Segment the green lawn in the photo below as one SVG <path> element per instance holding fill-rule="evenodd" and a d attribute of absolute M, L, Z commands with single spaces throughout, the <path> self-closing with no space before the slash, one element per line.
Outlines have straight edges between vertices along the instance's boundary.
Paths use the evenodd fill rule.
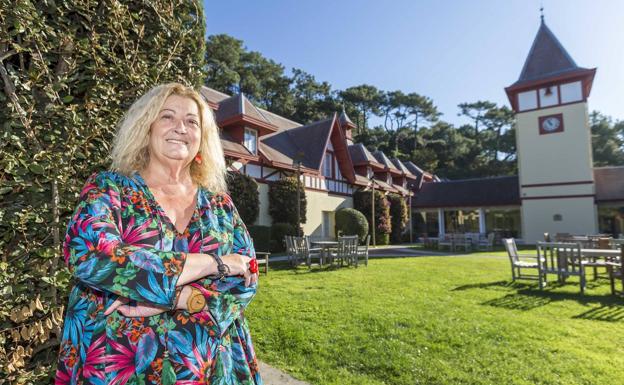
<path fill-rule="evenodd" d="M 268 276 L 262 275 L 259 293 L 247 312 L 259 358 L 301 379 L 314 384 L 557 384 L 599 384 L 612 385 L 624 383 L 624 300 L 610 296 L 608 280 L 590 281 L 585 297 L 580 295 L 577 283 L 540 291 L 532 281 L 512 284 L 508 259 L 497 252 L 448 257 L 372 259 L 366 268 L 271 270 Z"/>

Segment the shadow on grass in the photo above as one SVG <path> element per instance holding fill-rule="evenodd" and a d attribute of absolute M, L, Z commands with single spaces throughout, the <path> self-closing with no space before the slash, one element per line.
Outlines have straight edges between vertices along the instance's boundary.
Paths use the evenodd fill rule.
<path fill-rule="evenodd" d="M 606 304 L 593 308 L 572 318 L 579 319 L 596 320 L 600 321 L 617 322 L 624 320 L 624 304 Z"/>
<path fill-rule="evenodd" d="M 552 298 L 543 297 L 539 297 L 523 294 L 509 294 L 503 297 L 487 301 L 481 304 L 484 305 L 515 310 L 529 310 L 547 305 L 552 302 Z"/>
<path fill-rule="evenodd" d="M 615 322 L 624 321 L 624 300 L 620 297 L 609 295 L 581 294 L 580 292 L 570 292 L 554 291 L 561 288 L 579 286 L 574 282 L 563 283 L 549 282 L 547 287 L 543 290 L 538 289 L 537 283 L 524 283 L 500 280 L 502 281 L 487 282 L 464 285 L 456 287 L 451 291 L 460 291 L 474 289 L 499 289 L 515 291 L 502 297 L 483 302 L 482 305 L 514 310 L 526 311 L 545 306 L 551 303 L 562 301 L 574 301 L 580 304 L 590 307 L 590 309 L 571 318 Z M 602 285 L 597 281 L 589 281 L 586 286 L 587 290 L 595 289 Z"/>
<path fill-rule="evenodd" d="M 518 290 L 531 288 L 534 285 L 521 282 L 517 282 L 501 280 L 502 281 L 488 282 L 469 284 L 464 285 L 453 288 L 452 291 L 461 291 L 473 289 L 486 289 L 493 288 L 514 289 Z"/>

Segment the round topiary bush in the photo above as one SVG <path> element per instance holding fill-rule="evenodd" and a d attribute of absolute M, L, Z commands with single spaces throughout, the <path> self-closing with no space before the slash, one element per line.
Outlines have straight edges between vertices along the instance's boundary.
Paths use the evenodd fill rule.
<path fill-rule="evenodd" d="M 365 216 L 360 211 L 350 208 L 344 208 L 337 211 L 335 215 L 335 228 L 336 234 L 349 235 L 358 235 L 360 241 L 363 241 L 368 233 L 368 222 Z"/>
<path fill-rule="evenodd" d="M 280 252 L 285 251 L 285 246 L 284 237 L 287 235 L 296 235 L 296 227 L 289 223 L 281 223 L 277 222 L 279 223 L 274 223 L 271 227 L 271 252 Z"/>

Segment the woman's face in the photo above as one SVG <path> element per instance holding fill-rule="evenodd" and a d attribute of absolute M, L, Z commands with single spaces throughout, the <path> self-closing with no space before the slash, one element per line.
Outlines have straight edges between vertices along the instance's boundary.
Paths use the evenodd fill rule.
<path fill-rule="evenodd" d="M 166 163 L 184 161 L 185 164 L 192 161 L 199 149 L 201 134 L 199 111 L 197 104 L 193 99 L 177 95 L 171 95 L 165 101 L 155 120 L 150 127 L 149 151 L 151 157 L 155 157 L 160 161 Z"/>

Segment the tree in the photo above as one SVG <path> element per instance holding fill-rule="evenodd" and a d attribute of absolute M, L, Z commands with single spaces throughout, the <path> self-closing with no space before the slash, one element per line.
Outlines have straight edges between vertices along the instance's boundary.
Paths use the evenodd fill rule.
<path fill-rule="evenodd" d="M 209 36 L 206 45 L 206 85 L 219 91 L 230 94 L 242 92 L 252 101 L 261 107 L 270 110 L 275 113 L 289 117 L 294 113 L 293 97 L 290 88 L 291 80 L 286 76 L 282 65 L 264 57 L 261 53 L 247 50 L 242 41 L 225 34 Z"/>
<path fill-rule="evenodd" d="M 594 166 L 619 166 L 624 165 L 624 121 L 620 121 L 613 123 L 611 118 L 601 114 L 594 110 L 590 115 L 590 123 L 592 136 L 593 158 Z"/>
<path fill-rule="evenodd" d="M 201 3 L 196 1 L 162 1 L 121 3 L 116 1 L 68 0 L 62 3 L 47 2 L 3 2 L 0 8 L 0 74 L 2 90 L 0 94 L 0 114 L 3 126 L 0 148 L 0 251 L 0 285 L 3 295 L 0 299 L 0 311 L 3 315 L 0 328 L 0 377 L 12 383 L 46 383 L 58 351 L 58 336 L 70 275 L 61 262 L 61 234 L 73 210 L 82 185 L 91 173 L 108 166 L 111 141 L 116 123 L 126 108 L 141 94 L 156 84 L 175 81 L 197 86 L 202 85 L 205 24 Z"/>
<path fill-rule="evenodd" d="M 467 117 L 473 121 L 474 129 L 474 137 L 477 138 L 479 133 L 480 125 L 486 113 L 490 110 L 496 107 L 495 103 L 487 101 L 478 101 L 471 103 L 462 103 L 458 105 L 461 111 L 458 115 Z"/>
<path fill-rule="evenodd" d="M 313 76 L 300 69 L 293 68 L 291 80 L 291 90 L 294 100 L 294 112 L 291 118 L 296 121 L 304 124 L 320 120 L 332 115 L 339 108 L 339 104 L 332 92 L 331 85 L 327 82 L 318 83 Z"/>
<path fill-rule="evenodd" d="M 383 93 L 375 87 L 371 85 L 364 84 L 358 86 L 350 87 L 338 93 L 344 104 L 346 111 L 351 118 L 355 120 L 354 122 L 358 127 L 358 131 L 367 130 L 368 128 L 368 122 L 371 115 L 379 115 L 381 112 L 380 108 L 383 102 Z"/>

